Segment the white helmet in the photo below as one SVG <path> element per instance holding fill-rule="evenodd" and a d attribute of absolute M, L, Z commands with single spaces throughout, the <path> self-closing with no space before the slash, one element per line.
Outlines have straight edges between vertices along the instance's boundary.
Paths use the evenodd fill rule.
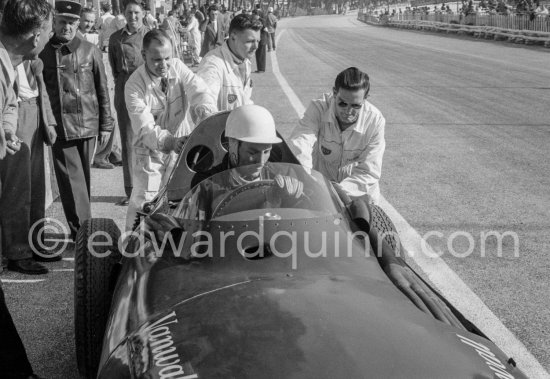
<path fill-rule="evenodd" d="M 274 144 L 283 142 L 276 134 L 275 122 L 271 114 L 266 108 L 256 105 L 244 105 L 233 110 L 229 115 L 226 122 L 225 133 L 226 137 L 249 143 Z"/>

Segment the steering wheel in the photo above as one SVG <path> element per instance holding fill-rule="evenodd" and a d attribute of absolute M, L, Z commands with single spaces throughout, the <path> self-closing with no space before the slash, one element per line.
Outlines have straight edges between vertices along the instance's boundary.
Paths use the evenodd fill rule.
<path fill-rule="evenodd" d="M 211 217 L 213 219 L 219 216 L 244 210 L 254 207 L 253 201 L 258 199 L 253 195 L 265 195 L 261 199 L 261 204 L 263 204 L 267 198 L 267 190 L 271 187 L 275 187 L 276 185 L 275 181 L 271 179 L 267 180 L 260 180 L 247 183 L 231 191 L 223 197 L 214 210 Z"/>
<path fill-rule="evenodd" d="M 211 217 L 213 219 L 216 217 L 236 212 L 255 208 L 260 209 L 264 208 L 266 203 L 271 196 L 277 198 L 275 194 L 268 194 L 268 191 L 273 191 L 279 187 L 274 179 L 269 179 L 250 182 L 243 185 L 233 190 L 223 197 L 214 210 Z M 287 207 L 304 208 L 309 209 L 314 204 L 311 199 L 312 191 L 308 189 L 304 189 L 302 195 L 297 199 L 287 196 L 287 198 L 292 198 L 295 202 Z M 281 200 L 284 201 L 283 197 Z"/>

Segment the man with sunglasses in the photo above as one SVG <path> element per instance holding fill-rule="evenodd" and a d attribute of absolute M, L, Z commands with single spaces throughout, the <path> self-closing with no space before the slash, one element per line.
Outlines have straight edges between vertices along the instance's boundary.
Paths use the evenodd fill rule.
<path fill-rule="evenodd" d="M 379 110 L 366 100 L 370 89 L 369 76 L 355 67 L 350 67 L 337 75 L 332 93 L 328 93 L 310 103 L 298 125 L 294 130 L 290 139 L 290 147 L 296 156 L 304 166 L 312 168 L 320 172 L 351 198 L 363 198 L 376 203 L 380 195 L 379 182 L 385 145 L 384 133 L 385 119 Z"/>

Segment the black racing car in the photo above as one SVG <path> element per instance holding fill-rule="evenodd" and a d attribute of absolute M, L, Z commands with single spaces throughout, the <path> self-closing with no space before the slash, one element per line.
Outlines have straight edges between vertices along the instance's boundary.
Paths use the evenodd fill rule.
<path fill-rule="evenodd" d="M 315 378 L 476 378 L 527 378 L 510 359 L 400 259 L 401 248 L 393 224 L 380 208 L 360 200 L 351 201 L 320 174 L 300 166 L 284 142 L 275 146 L 262 179 L 244 183 L 232 181 L 234 170 L 221 171 L 191 188 L 193 177 L 220 163 L 225 154 L 223 130 L 228 113 L 219 113 L 200 124 L 187 141 L 166 187 L 152 203 L 147 204 L 126 247 L 119 246 L 120 231 L 111 219 L 92 219 L 85 222 L 77 235 L 75 280 L 75 323 L 78 369 L 83 378 Z M 278 175 L 290 176 L 303 182 L 304 194 L 298 198 L 284 199 L 273 179 Z M 159 223 L 143 223 L 146 216 Z"/>

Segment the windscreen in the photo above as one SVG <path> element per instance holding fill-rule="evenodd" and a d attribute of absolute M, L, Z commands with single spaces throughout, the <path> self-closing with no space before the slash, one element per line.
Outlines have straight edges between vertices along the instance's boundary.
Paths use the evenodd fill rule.
<path fill-rule="evenodd" d="M 260 215 L 268 219 L 314 218 L 337 214 L 342 212 L 342 207 L 330 183 L 319 173 L 313 170 L 308 170 L 299 165 L 284 163 L 268 163 L 264 165 L 254 165 L 225 170 L 214 174 L 201 182 L 189 191 L 181 201 L 173 215 L 178 218 L 192 220 L 208 221 L 212 220 L 227 221 L 255 219 Z"/>

